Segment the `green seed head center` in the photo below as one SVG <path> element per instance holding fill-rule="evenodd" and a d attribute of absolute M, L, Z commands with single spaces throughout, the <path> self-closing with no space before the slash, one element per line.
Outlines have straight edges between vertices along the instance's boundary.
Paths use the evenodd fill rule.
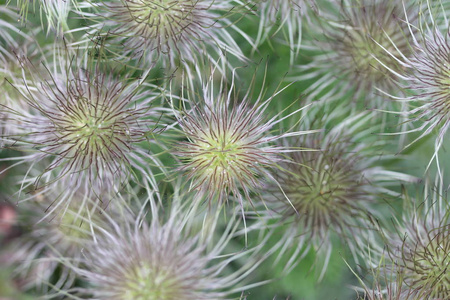
<path fill-rule="evenodd" d="M 233 141 L 226 137 L 216 140 L 210 139 L 206 142 L 199 143 L 199 148 L 203 150 L 201 155 L 198 157 L 206 163 L 207 161 L 210 165 L 210 169 L 228 169 L 228 167 L 234 163 L 238 162 L 240 158 L 244 153 L 244 151 L 239 143 Z"/>
<path fill-rule="evenodd" d="M 143 1 L 135 1 L 132 3 L 128 4 L 129 11 L 134 21 L 150 28 L 154 28 L 162 33 L 163 32 L 172 32 L 173 28 L 177 28 L 178 32 L 189 23 L 192 18 L 188 17 L 192 14 L 192 1 L 161 0 L 157 1 L 151 1 L 145 0 Z"/>
<path fill-rule="evenodd" d="M 430 287 L 435 286 L 436 294 L 431 296 L 439 297 L 439 291 L 444 292 L 442 291 L 450 292 L 450 272 L 448 272 L 450 265 L 450 255 L 448 251 L 448 245 L 438 244 L 433 240 L 428 246 L 415 252 L 410 266 L 408 267 L 413 271 L 410 273 L 413 286 L 418 285 L 417 287 L 424 286 Z"/>
<path fill-rule="evenodd" d="M 91 107 L 87 98 L 79 100 L 76 107 L 67 114 L 67 118 L 65 130 L 68 134 L 68 138 L 71 142 L 71 143 L 84 145 L 89 144 L 92 146 L 106 146 L 105 143 L 108 143 L 113 140 L 119 134 L 129 134 L 126 132 L 117 132 L 121 124 L 117 117 L 112 116 L 108 109 L 97 106 L 98 107 Z"/>
<path fill-rule="evenodd" d="M 448 96 L 446 97 L 450 97 L 450 65 L 447 63 L 445 63 L 441 70 L 441 75 L 440 73 L 437 79 L 437 84 L 441 92 L 445 93 Z"/>
<path fill-rule="evenodd" d="M 155 270 L 155 268 L 145 266 L 141 266 L 126 276 L 126 284 L 125 284 L 121 299 L 126 300 L 164 300 L 179 299 L 178 287 L 175 280 L 169 273 L 161 269 Z"/>

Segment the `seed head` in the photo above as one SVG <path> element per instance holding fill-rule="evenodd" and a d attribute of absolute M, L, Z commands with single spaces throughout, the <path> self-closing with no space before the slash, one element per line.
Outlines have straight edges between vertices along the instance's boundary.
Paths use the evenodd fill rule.
<path fill-rule="evenodd" d="M 178 114 L 178 119 L 183 133 L 189 141 L 178 143 L 178 149 L 176 153 L 185 163 L 180 169 L 192 180 L 192 189 L 198 190 L 199 197 L 206 195 L 210 202 L 217 201 L 221 205 L 226 202 L 230 194 L 242 204 L 244 198 L 251 202 L 250 193 L 255 192 L 262 186 L 264 180 L 271 180 L 269 169 L 274 168 L 281 159 L 281 154 L 289 150 L 273 144 L 285 135 L 270 135 L 270 131 L 284 118 L 277 119 L 276 115 L 267 122 L 266 109 L 273 96 L 263 102 L 260 95 L 254 104 L 250 103 L 247 94 L 241 100 L 236 95 L 232 95 L 234 88 L 234 83 L 229 91 L 221 90 L 218 95 L 213 94 L 211 87 L 205 86 L 201 100 L 195 100 L 195 93 L 188 101 L 193 107 L 189 110 Z M 290 135 L 303 134 L 297 132 L 284 134 Z"/>
<path fill-rule="evenodd" d="M 111 227 L 101 229 L 104 233 L 98 234 L 97 242 L 85 248 L 86 258 L 85 269 L 77 270 L 87 281 L 89 285 L 86 289 L 86 293 L 97 299 L 115 299 L 120 300 L 143 299 L 156 299 L 160 300 L 171 299 L 222 299 L 230 294 L 230 289 L 240 290 L 235 288 L 244 279 L 245 273 L 257 263 L 245 264 L 243 268 L 229 275 L 224 274 L 228 264 L 245 253 L 225 255 L 223 252 L 235 230 L 233 223 L 225 228 L 217 242 L 213 238 L 216 223 L 207 221 L 208 227 L 202 230 L 195 229 L 191 212 L 178 208 L 170 211 L 167 219 L 153 214 L 150 224 L 145 220 L 138 219 L 134 222 L 118 220 L 111 220 Z"/>
<path fill-rule="evenodd" d="M 142 174 L 152 182 L 151 172 L 146 166 L 145 158 L 153 160 L 144 150 L 134 147 L 137 143 L 148 140 L 147 133 L 151 132 L 155 123 L 152 119 L 156 110 L 150 107 L 149 103 L 158 96 L 145 88 L 138 81 L 128 82 L 128 78 L 119 80 L 98 65 L 85 68 L 71 64 L 66 70 L 56 74 L 51 74 L 51 80 L 34 79 L 39 83 L 40 88 L 36 93 L 27 93 L 27 102 L 32 108 L 32 113 L 20 115 L 23 124 L 26 124 L 27 134 L 12 137 L 18 147 L 34 153 L 26 158 L 34 162 L 50 161 L 41 175 L 37 177 L 35 184 L 38 188 L 41 180 L 47 185 L 64 178 L 64 184 L 74 187 L 83 186 L 85 191 L 99 192 L 103 190 L 116 190 L 130 175 L 132 167 L 142 170 Z"/>
<path fill-rule="evenodd" d="M 237 10 L 232 0 L 217 1 L 213 0 L 116 0 L 112 1 L 102 1 L 96 5 L 87 1 L 88 6 L 92 5 L 101 12 L 98 26 L 93 27 L 92 33 L 97 34 L 101 31 L 107 29 L 107 37 L 113 41 L 107 47 L 120 44 L 120 55 L 142 59 L 147 63 L 152 63 L 162 59 L 164 65 L 175 66 L 188 62 L 197 62 L 198 54 L 206 52 L 206 46 L 218 54 L 223 50 L 243 58 L 241 51 L 230 35 L 226 31 L 228 26 L 232 26 L 231 22 L 227 19 L 228 15 Z"/>
<path fill-rule="evenodd" d="M 265 208 L 258 215 L 267 215 L 259 221 L 275 225 L 274 230 L 282 230 L 280 241 L 275 247 L 283 247 L 279 259 L 289 247 L 285 245 L 293 245 L 293 258 L 289 260 L 288 269 L 292 268 L 292 263 L 313 247 L 321 259 L 325 257 L 321 278 L 324 274 L 333 247 L 332 236 L 337 235 L 348 246 L 356 262 L 359 256 L 358 252 L 372 234 L 370 230 L 373 217 L 376 213 L 374 206 L 378 198 L 387 190 L 383 186 L 383 180 L 412 180 L 412 178 L 393 172 L 389 172 L 379 167 L 379 157 L 374 153 L 381 144 L 370 137 L 370 130 L 376 130 L 372 123 L 371 129 L 365 129 L 372 118 L 371 114 L 362 114 L 350 117 L 334 119 L 333 115 L 321 114 L 328 109 L 320 106 L 311 118 L 313 126 L 323 126 L 324 130 L 318 134 L 301 136 L 297 139 L 286 139 L 284 143 L 297 150 L 289 154 L 290 160 L 283 163 L 274 178 L 278 184 L 269 186 L 264 197 L 264 205 L 272 211 L 264 214 Z M 334 114 L 340 108 L 333 108 Z"/>
<path fill-rule="evenodd" d="M 399 58 L 410 53 L 410 43 L 411 39 L 407 24 L 402 19 L 405 15 L 405 10 L 410 21 L 415 19 L 415 12 L 408 8 L 404 9 L 401 1 L 391 0 L 361 1 L 349 0 L 340 2 L 341 6 L 335 10 L 340 12 L 336 25 L 326 25 L 325 30 L 326 40 L 318 42 L 321 51 L 325 50 L 324 54 L 316 56 L 311 63 L 298 67 L 304 72 L 308 72 L 305 76 L 300 75 L 297 79 L 308 79 L 312 76 L 320 75 L 319 81 L 310 88 L 311 97 L 315 97 L 325 90 L 334 89 L 329 95 L 341 100 L 349 91 L 353 91 L 354 99 L 359 99 L 364 95 L 371 95 L 365 99 L 377 99 L 373 94 L 375 87 L 391 91 L 395 86 L 394 76 L 385 66 L 398 72 L 402 67 Z M 377 108 L 386 102 L 380 98 Z M 312 71 L 319 69 L 323 72 Z"/>
<path fill-rule="evenodd" d="M 76 191 L 70 190 L 61 190 L 61 187 L 48 189 L 43 193 L 34 195 L 36 201 L 23 203 L 20 207 L 19 215 L 21 219 L 18 225 L 29 230 L 24 234 L 12 241 L 4 255 L 7 259 L 7 264 L 13 267 L 13 276 L 21 281 L 25 290 L 36 288 L 41 292 L 47 293 L 46 287 L 49 282 L 54 284 L 53 288 L 66 289 L 73 285 L 76 278 L 75 274 L 61 263 L 65 259 L 69 259 L 72 266 L 78 266 L 81 261 L 83 248 L 92 238 L 96 226 L 100 226 L 102 218 L 100 213 L 101 208 L 80 190 Z M 52 279 L 58 271 L 58 280 Z"/>
<path fill-rule="evenodd" d="M 394 276 L 401 279 L 402 293 L 414 295 L 418 299 L 445 299 L 450 293 L 450 275 L 448 271 L 450 267 L 450 229 L 449 204 L 446 194 L 442 194 L 442 185 L 430 193 L 426 192 L 424 202 L 415 201 L 407 196 L 405 200 L 406 206 L 403 219 L 397 222 L 397 235 L 390 233 L 386 234 L 388 245 L 388 252 L 390 260 L 398 267 L 394 270 Z"/>

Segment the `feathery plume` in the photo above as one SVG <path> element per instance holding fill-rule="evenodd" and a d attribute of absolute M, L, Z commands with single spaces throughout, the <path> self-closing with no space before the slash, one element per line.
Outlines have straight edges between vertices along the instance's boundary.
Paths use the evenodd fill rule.
<path fill-rule="evenodd" d="M 290 116 L 305 108 L 305 106 L 286 116 L 282 116 L 283 111 L 271 117 L 267 117 L 267 109 L 272 99 L 280 93 L 282 89 L 265 100 L 263 88 L 256 100 L 251 104 L 251 87 L 244 96 L 239 96 L 235 84 L 236 76 L 233 72 L 231 85 L 229 89 L 225 88 L 225 81 L 223 77 L 218 92 L 215 91 L 214 83 L 212 77 L 208 81 L 203 83 L 201 93 L 188 91 L 188 99 L 184 99 L 185 105 L 190 108 L 180 111 L 175 111 L 181 129 L 188 141 L 178 142 L 176 153 L 184 163 L 180 168 L 191 181 L 191 189 L 198 191 L 199 197 L 206 196 L 210 203 L 216 201 L 221 205 L 227 202 L 229 195 L 239 201 L 240 207 L 244 208 L 244 200 L 251 202 L 251 193 L 258 193 L 258 189 L 262 187 L 264 180 L 274 180 L 270 170 L 277 167 L 278 163 L 283 160 L 282 155 L 291 150 L 276 144 L 283 137 L 307 134 L 310 131 L 288 132 L 276 134 L 270 132 L 276 130 L 275 126 Z"/>
<path fill-rule="evenodd" d="M 339 12 L 339 17 L 324 28 L 325 40 L 316 42 L 311 47 L 318 50 L 320 54 L 315 56 L 312 62 L 298 66 L 298 70 L 304 74 L 292 78 L 299 80 L 308 80 L 312 78 L 317 79 L 306 91 L 312 99 L 317 97 L 337 99 L 350 98 L 356 101 L 365 95 L 367 104 L 370 100 L 374 100 L 374 105 L 379 108 L 383 108 L 387 103 L 374 94 L 376 88 L 391 91 L 395 86 L 394 76 L 387 70 L 385 66 L 397 71 L 403 67 L 397 60 L 403 55 L 407 55 L 410 51 L 410 38 L 408 26 L 401 18 L 408 18 L 409 22 L 416 18 L 416 12 L 410 7 L 404 8 L 401 0 L 347 0 L 341 2 L 340 6 L 335 8 L 335 13 Z M 384 52 L 389 50 L 389 56 Z"/>
<path fill-rule="evenodd" d="M 104 36 L 108 41 L 106 49 L 127 60 L 134 58 L 148 65 L 161 60 L 166 67 L 175 67 L 195 63 L 204 56 L 213 61 L 218 58 L 212 58 L 213 53 L 220 57 L 223 52 L 229 53 L 245 61 L 245 57 L 232 36 L 228 31 L 235 28 L 229 17 L 234 14 L 243 12 L 247 9 L 241 1 L 223 0 L 132 0 L 114 0 L 94 2 L 86 1 L 79 5 L 85 8 L 91 8 L 95 13 L 88 12 L 81 14 L 86 18 L 92 20 L 94 24 L 82 30 L 87 30 L 90 36 Z M 120 45 L 120 49 L 113 48 Z M 246 35 L 240 30 L 240 34 Z"/>
<path fill-rule="evenodd" d="M 92 64 L 87 61 L 59 57 L 62 61 L 61 66 L 51 69 L 41 78 L 39 72 L 31 74 L 37 88 L 34 92 L 28 89 L 23 95 L 31 108 L 30 112 L 20 112 L 16 117 L 26 132 L 22 134 L 9 136 L 8 139 L 14 141 L 14 147 L 31 153 L 25 157 L 4 159 L 31 162 L 30 170 L 35 167 L 39 168 L 39 163 L 46 163 L 45 169 L 35 178 L 24 178 L 23 187 L 41 188 L 62 180 L 62 185 L 76 189 L 98 193 L 102 191 L 116 191 L 138 170 L 144 180 L 156 189 L 156 185 L 149 164 L 159 166 L 158 159 L 137 145 L 143 142 L 153 142 L 152 135 L 161 113 L 158 107 L 151 106 L 159 95 L 159 88 L 132 78 L 116 78 L 109 69 L 104 69 L 97 63 Z"/>
<path fill-rule="evenodd" d="M 224 299 L 228 296 L 245 288 L 240 285 L 247 275 L 259 265 L 261 259 L 255 255 L 255 249 L 244 250 L 236 253 L 225 253 L 227 245 L 236 234 L 237 222 L 229 222 L 216 239 L 214 231 L 218 229 L 217 216 L 204 218 L 202 230 L 196 229 L 195 220 L 199 219 L 196 210 L 184 205 L 179 206 L 180 201 L 175 200 L 165 215 L 150 198 L 148 202 L 150 207 L 148 219 L 143 215 L 137 216 L 135 221 L 124 221 L 110 218 L 110 227 L 100 228 L 95 242 L 85 248 L 85 267 L 76 270 L 90 285 L 81 291 L 83 296 L 88 295 L 97 299 L 115 299 L 119 300 L 138 299 Z M 235 272 L 226 273 L 228 265 L 244 257 L 248 260 Z M 188 203 L 185 198 L 181 201 Z"/>
<path fill-rule="evenodd" d="M 319 278 L 324 276 L 333 247 L 332 238 L 336 234 L 348 247 L 357 262 L 359 253 L 365 242 L 372 234 L 371 230 L 373 219 L 377 214 L 375 207 L 378 197 L 392 192 L 384 186 L 393 181 L 411 181 L 415 179 L 403 174 L 386 170 L 379 166 L 380 155 L 376 153 L 384 141 L 375 141 L 372 134 L 376 127 L 365 128 L 373 115 L 366 113 L 345 117 L 345 109 L 337 107 L 330 108 L 331 113 L 325 113 L 329 109 L 319 105 L 314 115 L 306 117 L 308 125 L 303 126 L 319 126 L 325 129 L 317 134 L 300 136 L 296 139 L 285 139 L 284 143 L 298 150 L 289 154 L 289 159 L 284 162 L 274 177 L 278 185 L 269 185 L 264 196 L 263 207 L 258 211 L 256 227 L 261 228 L 269 227 L 276 231 L 282 230 L 281 237 L 274 247 L 281 248 L 278 259 L 292 249 L 286 268 L 288 273 L 311 248 L 315 250 L 324 264 Z"/>
<path fill-rule="evenodd" d="M 262 1 L 258 1 L 256 1 L 258 9 L 259 25 L 257 37 L 255 42 L 255 46 L 258 46 L 270 37 L 275 36 L 280 32 L 284 33 L 285 38 L 291 49 L 290 54 L 291 65 L 293 64 L 296 57 L 298 56 L 300 49 L 302 37 L 302 24 L 306 18 L 307 22 L 310 18 L 308 15 L 310 10 L 317 11 L 315 0 L 272 0 Z"/>

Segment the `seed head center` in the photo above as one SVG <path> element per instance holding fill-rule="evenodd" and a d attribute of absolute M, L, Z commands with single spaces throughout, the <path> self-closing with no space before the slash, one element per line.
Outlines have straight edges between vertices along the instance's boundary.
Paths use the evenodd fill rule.
<path fill-rule="evenodd" d="M 123 297 L 120 299 L 129 300 L 166 300 L 177 299 L 179 295 L 176 282 L 173 277 L 171 277 L 169 273 L 161 269 L 155 270 L 155 268 L 145 266 L 141 266 L 127 276 L 123 292 Z"/>
<path fill-rule="evenodd" d="M 132 3 L 128 4 L 128 8 L 134 21 L 149 28 L 152 28 L 157 31 L 168 34 L 169 32 L 175 33 L 181 31 L 190 22 L 191 18 L 190 17 L 192 9 L 192 1 L 184 0 L 182 1 L 166 0 L 153 1 L 144 0 L 140 1 L 135 1 Z M 177 31 L 173 31 L 175 27 Z"/>
<path fill-rule="evenodd" d="M 417 249 L 412 258 L 412 264 L 410 267 L 413 272 L 411 279 L 420 286 L 423 285 L 431 286 L 436 285 L 436 290 L 445 291 L 450 292 L 450 273 L 448 272 L 450 267 L 450 256 L 449 251 L 450 244 L 446 241 L 437 241 L 432 241 L 425 247 L 421 249 Z"/>
<path fill-rule="evenodd" d="M 211 164 L 210 167 L 214 169 L 218 167 L 228 169 L 228 165 L 229 166 L 239 160 L 240 156 L 244 154 L 243 150 L 239 144 L 226 137 L 221 139 L 216 140 L 210 139 L 209 141 L 201 143 L 204 145 L 199 145 L 202 150 L 201 159 Z"/>

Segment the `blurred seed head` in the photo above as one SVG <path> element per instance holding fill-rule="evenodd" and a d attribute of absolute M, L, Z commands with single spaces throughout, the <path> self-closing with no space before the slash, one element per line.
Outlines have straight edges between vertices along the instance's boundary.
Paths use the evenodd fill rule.
<path fill-rule="evenodd" d="M 22 235 L 12 239 L 5 247 L 0 259 L 13 269 L 11 276 L 21 283 L 21 290 L 27 290 L 36 289 L 39 294 L 49 294 L 49 285 L 53 289 L 67 289 L 72 287 L 76 278 L 75 273 L 63 264 L 67 260 L 73 266 L 78 267 L 82 260 L 82 250 L 94 236 L 97 226 L 101 226 L 103 220 L 102 216 L 103 208 L 98 206 L 98 202 L 91 199 L 82 191 L 64 190 L 58 187 L 36 195 L 36 201 L 23 203 L 19 206 L 17 223 L 23 231 Z"/>
<path fill-rule="evenodd" d="M 320 134 L 299 139 L 298 144 L 308 150 L 301 151 L 290 154 L 292 162 L 287 165 L 288 169 L 277 178 L 281 185 L 284 192 L 292 204 L 286 203 L 284 214 L 286 217 L 295 216 L 300 226 L 307 230 L 308 234 L 318 242 L 328 238 L 330 228 L 342 234 L 349 229 L 356 227 L 355 216 L 364 217 L 364 207 L 361 203 L 374 201 L 371 194 L 372 186 L 365 174 L 368 170 L 364 161 L 365 157 L 358 152 L 358 145 L 352 140 L 350 135 L 345 133 L 332 133 L 328 135 Z"/>
<path fill-rule="evenodd" d="M 92 35 L 104 35 L 113 42 L 107 45 L 108 50 L 113 51 L 114 45 L 121 45 L 116 54 L 127 59 L 136 58 L 145 63 L 152 63 L 163 60 L 163 65 L 173 67 L 189 63 L 195 63 L 207 49 L 212 51 L 205 56 L 210 57 L 213 52 L 219 55 L 224 51 L 243 59 L 243 55 L 239 47 L 227 31 L 232 24 L 228 17 L 243 8 L 242 4 L 229 0 L 115 0 L 96 3 L 87 2 L 86 6 L 99 10 L 95 17 L 100 17 L 97 25 L 93 26 Z M 92 17 L 92 14 L 86 14 L 87 17 Z M 107 30 L 106 34 L 102 33 Z"/>
<path fill-rule="evenodd" d="M 235 271 L 227 274 L 227 266 L 251 250 L 235 253 L 226 253 L 226 247 L 236 230 L 234 221 L 225 226 L 217 239 L 214 237 L 217 224 L 216 217 L 203 219 L 205 227 L 199 230 L 195 226 L 193 219 L 199 213 L 191 211 L 186 205 L 183 209 L 176 205 L 166 214 L 150 203 L 152 216 L 150 221 L 138 217 L 134 220 L 110 219 L 110 227 L 103 227 L 95 242 L 85 248 L 86 260 L 83 268 L 77 271 L 90 284 L 85 290 L 86 294 L 99 299 L 116 299 L 120 300 L 137 299 L 225 299 L 233 291 L 240 291 L 239 287 L 247 274 L 258 262 L 248 257 L 250 263 L 245 263 Z"/>
<path fill-rule="evenodd" d="M 288 273 L 312 248 L 317 255 L 317 259 L 323 264 L 319 279 L 325 274 L 336 235 L 351 253 L 352 258 L 358 263 L 361 249 L 374 234 L 373 223 L 377 215 L 376 206 L 378 199 L 390 192 L 385 183 L 401 180 L 414 180 L 410 176 L 386 170 L 379 166 L 381 157 L 377 153 L 384 142 L 376 139 L 372 134 L 380 124 L 370 123 L 373 116 L 369 112 L 351 116 L 349 108 L 319 105 L 308 112 L 303 125 L 309 128 L 324 128 L 320 133 L 285 139 L 283 143 L 293 150 L 288 156 L 289 160 L 284 161 L 274 176 L 277 185 L 269 184 L 257 215 L 258 227 L 264 228 L 268 225 L 275 234 L 280 235 L 279 242 L 273 246 L 281 249 L 276 262 L 289 256 L 285 269 Z"/>
<path fill-rule="evenodd" d="M 417 18 L 414 10 L 409 4 L 404 8 L 403 2 L 398 0 L 378 0 L 374 1 L 368 0 L 358 1 L 352 0 L 339 1 L 340 5 L 334 9 L 340 13 L 336 21 L 329 22 L 324 29 L 326 41 L 319 41 L 313 47 L 320 45 L 318 51 L 326 51 L 314 58 L 312 62 L 298 67 L 308 75 L 301 75 L 297 78 L 319 78 L 317 84 L 313 85 L 315 90 L 311 90 L 311 97 L 315 97 L 325 91 L 333 90 L 327 95 L 341 99 L 350 92 L 354 90 L 352 98 L 356 100 L 365 95 L 367 99 L 378 99 L 374 93 L 376 88 L 391 92 L 395 87 L 394 75 L 387 68 L 398 73 L 403 67 L 398 60 L 411 52 L 411 38 L 407 23 L 403 20 L 407 18 L 411 22 Z M 379 107 L 385 107 L 386 103 L 385 99 L 379 99 L 375 104 Z"/>

